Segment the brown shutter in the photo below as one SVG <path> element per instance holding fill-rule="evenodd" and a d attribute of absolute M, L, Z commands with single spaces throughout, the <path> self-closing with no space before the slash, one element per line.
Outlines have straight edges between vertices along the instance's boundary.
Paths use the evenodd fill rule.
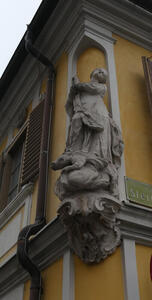
<path fill-rule="evenodd" d="M 0 195 L 0 211 L 1 211 L 5 208 L 7 204 L 8 194 L 10 180 L 10 176 L 12 161 L 12 159 L 10 155 L 11 154 L 7 154 L 7 155 L 4 165 L 3 170 L 3 174 L 1 186 Z"/>
<path fill-rule="evenodd" d="M 0 156 L 0 190 L 1 188 L 2 179 L 3 173 L 4 161 L 4 157 L 3 152 Z"/>
<path fill-rule="evenodd" d="M 144 56 L 143 55 L 142 60 L 144 71 L 145 79 L 146 83 L 147 93 L 150 106 L 151 114 L 152 112 L 152 61 L 148 58 Z"/>
<path fill-rule="evenodd" d="M 32 182 L 39 172 L 39 159 L 40 155 L 41 139 L 42 127 L 43 115 L 44 101 L 42 101 L 31 113 L 29 120 L 26 137 L 25 145 L 25 149 L 23 163 L 21 178 L 21 185 L 23 185 L 31 181 Z"/>

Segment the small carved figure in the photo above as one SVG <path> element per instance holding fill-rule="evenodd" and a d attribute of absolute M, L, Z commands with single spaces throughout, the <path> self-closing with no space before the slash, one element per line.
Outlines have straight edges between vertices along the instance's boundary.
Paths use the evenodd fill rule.
<path fill-rule="evenodd" d="M 114 251 L 120 240 L 119 231 L 116 225 L 116 213 L 120 206 L 118 188 L 118 171 L 120 166 L 123 149 L 123 143 L 120 130 L 110 115 L 104 103 L 103 98 L 106 92 L 107 71 L 101 68 L 97 68 L 90 74 L 90 82 L 85 83 L 81 83 L 76 76 L 72 79 L 72 84 L 66 104 L 66 111 L 69 117 L 70 122 L 65 152 L 55 161 L 52 164 L 53 170 L 62 169 L 61 174 L 57 181 L 55 191 L 57 195 L 62 202 L 58 212 L 67 228 L 70 240 L 71 246 L 85 262 L 99 261 Z M 91 235 L 91 243 L 96 249 L 93 254 L 88 250 L 89 245 L 86 236 L 90 240 Z M 109 232 L 109 237 L 112 242 L 111 248 L 104 250 L 109 241 L 107 232 Z M 78 243 L 79 240 L 82 245 L 82 239 L 86 240 L 83 246 Z M 80 238 L 80 232 L 84 232 L 84 236 Z M 103 232 L 106 232 L 105 236 L 103 239 Z M 83 229 L 88 227 L 88 232 Z M 71 234 L 75 234 L 74 239 Z"/>

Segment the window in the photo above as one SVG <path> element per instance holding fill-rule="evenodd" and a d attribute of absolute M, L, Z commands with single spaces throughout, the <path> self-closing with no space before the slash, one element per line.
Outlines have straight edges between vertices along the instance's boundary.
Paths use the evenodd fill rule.
<path fill-rule="evenodd" d="M 42 101 L 31 113 L 29 118 L 26 122 L 22 127 L 17 135 L 7 150 L 0 158 L 0 212 L 13 200 L 20 190 L 22 186 L 29 182 L 33 182 L 38 175 L 39 171 L 39 162 L 41 142 L 42 125 L 43 117 L 43 113 L 44 101 Z"/>
<path fill-rule="evenodd" d="M 20 145 L 12 151 L 11 157 L 12 155 L 12 161 L 10 175 L 10 181 L 8 193 L 8 203 L 15 197 L 19 189 L 19 178 L 21 166 L 21 162 L 23 149 L 23 143 L 20 143 Z"/>

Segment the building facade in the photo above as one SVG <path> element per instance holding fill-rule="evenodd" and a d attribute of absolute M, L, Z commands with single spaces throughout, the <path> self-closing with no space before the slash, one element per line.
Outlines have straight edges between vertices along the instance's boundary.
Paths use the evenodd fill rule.
<path fill-rule="evenodd" d="M 152 13 L 130 1 L 124 0 L 88 0 L 70 1 L 61 0 L 57 1 L 43 1 L 29 27 L 33 34 L 33 47 L 49 59 L 45 65 L 41 63 L 36 55 L 36 59 L 25 48 L 25 35 L 0 80 L 0 231 L 0 298 L 10 300 L 48 299 L 61 300 L 108 300 L 112 299 L 129 300 L 149 300 L 152 293 L 152 287 L 150 275 L 150 260 L 152 252 L 152 203 L 151 188 L 152 180 L 151 163 L 152 159 L 151 112 L 150 98 L 152 100 L 152 71 L 151 60 L 152 50 L 151 23 Z M 64 151 L 68 134 L 69 122 L 65 110 L 65 106 L 72 82 L 72 77 L 77 74 L 81 82 L 88 82 L 90 74 L 96 68 L 105 68 L 108 73 L 107 93 L 104 99 L 107 109 L 121 130 L 124 143 L 124 153 L 121 160 L 121 166 L 119 174 L 119 198 L 121 206 L 117 216 L 121 237 L 120 244 L 113 253 L 98 263 L 86 264 L 70 249 L 67 233 L 57 214 L 60 202 L 54 191 L 55 183 L 61 172 L 51 170 L 51 162 L 56 160 Z M 32 260 L 39 271 L 42 278 L 42 286 L 37 286 L 37 282 L 31 285 L 34 272 L 26 255 Z M 41 298 L 30 297 L 32 288 L 37 289 Z M 34 231 L 29 225 L 43 223 Z M 50 110 L 45 105 L 48 95 L 52 101 L 48 103 Z M 42 149 L 45 134 L 47 147 Z M 40 193 L 40 173 L 42 182 L 43 187 Z M 27 227 L 26 235 L 19 238 Z M 48 81 L 48 73 L 51 69 L 50 81 Z M 29 227 L 31 231 L 30 237 L 28 233 Z M 19 253 L 20 245 L 23 252 Z M 42 209 L 38 209 L 38 202 Z M 23 263 L 21 257 L 23 253 Z"/>

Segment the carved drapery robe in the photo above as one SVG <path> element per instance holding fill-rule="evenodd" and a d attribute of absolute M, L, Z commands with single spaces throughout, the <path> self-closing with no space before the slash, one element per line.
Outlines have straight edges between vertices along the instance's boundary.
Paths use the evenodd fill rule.
<path fill-rule="evenodd" d="M 117 169 L 120 164 L 120 160 L 119 157 L 121 157 L 123 149 L 123 144 L 120 130 L 116 124 L 109 115 L 109 114 L 103 100 L 106 90 L 106 85 L 96 82 L 91 82 L 89 83 L 78 83 L 77 86 L 79 90 L 80 90 L 78 94 L 73 95 L 72 91 L 69 95 L 66 106 L 66 109 L 71 121 L 70 123 L 69 134 L 67 141 L 67 149 L 74 151 L 79 150 L 88 152 L 93 153 L 101 157 L 106 159 L 110 162 L 116 164 Z"/>

